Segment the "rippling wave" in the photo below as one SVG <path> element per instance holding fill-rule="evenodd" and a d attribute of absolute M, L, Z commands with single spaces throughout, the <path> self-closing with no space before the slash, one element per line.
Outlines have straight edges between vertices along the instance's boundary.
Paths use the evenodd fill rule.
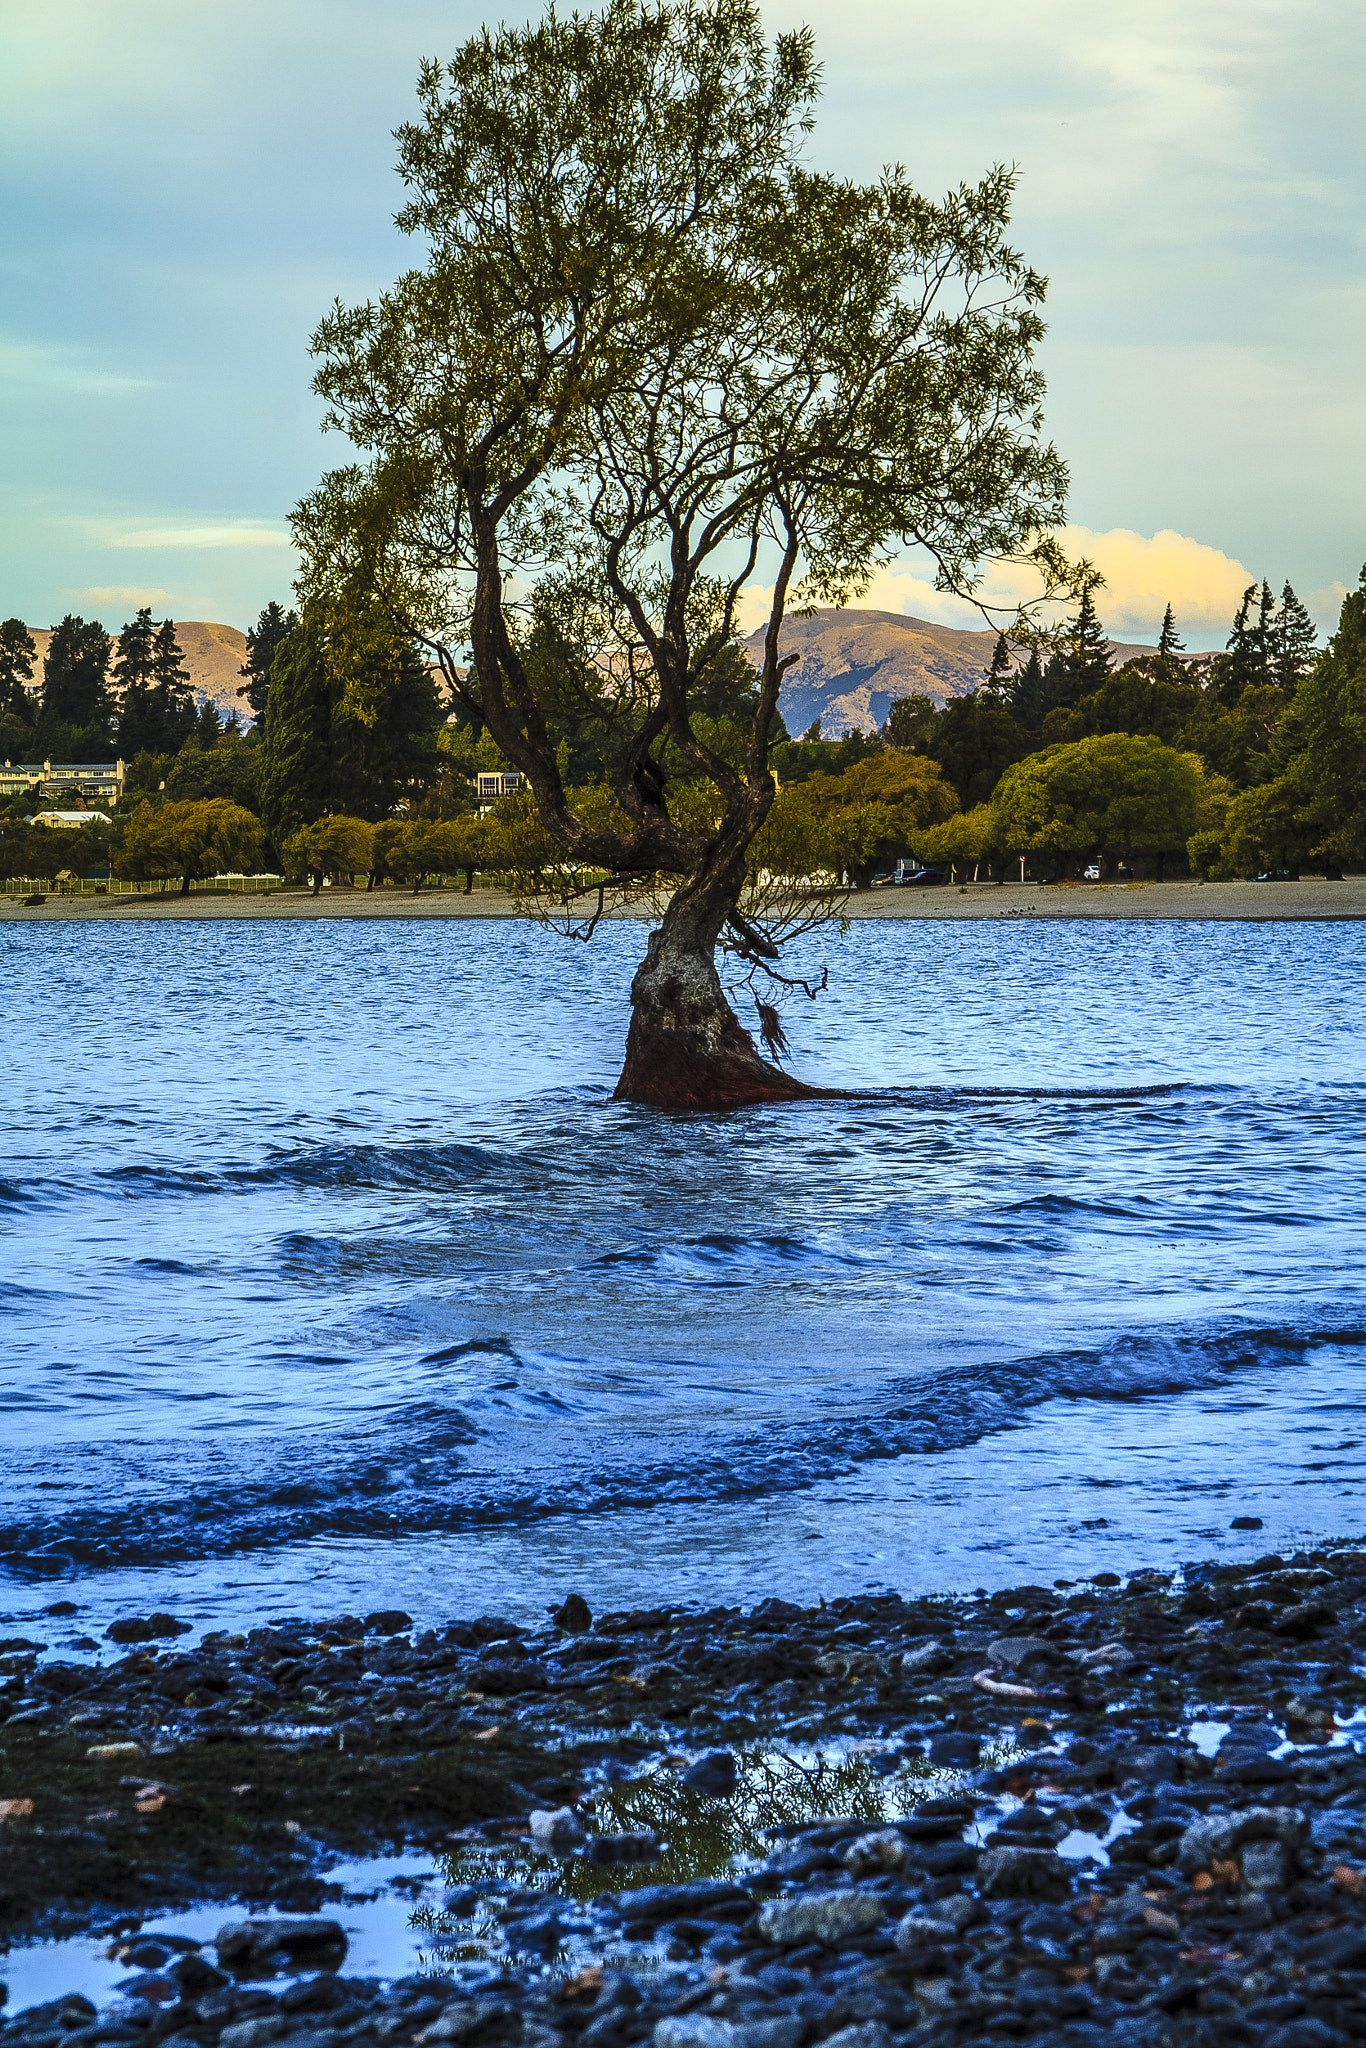
<path fill-rule="evenodd" d="M 415 1542 L 453 1541 L 488 1573 L 532 1573 L 550 1541 L 630 1590 L 658 1574 L 648 1534 L 707 1516 L 743 1562 L 780 1503 L 806 1499 L 822 1538 L 856 1547 L 876 1493 L 885 1569 L 901 1514 L 957 1583 L 982 1549 L 1037 1541 L 1037 1508 L 1001 1509 L 1000 1474 L 1026 1444 L 1062 1526 L 1102 1483 L 1184 1502 L 1255 1484 L 1321 1510 L 1329 1480 L 1355 1514 L 1348 1442 L 1323 1453 L 1315 1432 L 1352 1427 L 1366 1321 L 1356 1243 L 1364 1151 L 1357 997 L 1366 949 L 1360 926 L 859 925 L 832 955 L 832 996 L 787 1014 L 802 1072 L 851 1094 L 801 1110 L 684 1119 L 610 1103 L 639 928 L 615 924 L 594 948 L 565 950 L 524 925 L 448 922 L 257 929 L 217 926 L 8 928 L 10 996 L 23 989 L 25 1058 L 10 1094 L 0 1390 L 0 1571 L 17 1613 L 55 1579 L 174 1590 L 211 1561 L 313 1555 L 331 1572 L 349 1543 L 400 1592 Z M 1132 1418 L 1131 1481 L 1098 1465 L 1117 1404 Z"/>

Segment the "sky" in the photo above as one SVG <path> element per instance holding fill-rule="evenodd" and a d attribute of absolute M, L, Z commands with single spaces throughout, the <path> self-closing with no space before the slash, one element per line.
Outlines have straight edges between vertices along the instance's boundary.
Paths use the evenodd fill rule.
<path fill-rule="evenodd" d="M 1007 160 L 1019 168 L 1015 242 L 1048 278 L 1047 427 L 1072 470 L 1065 542 L 1105 573 L 1100 615 L 1118 638 L 1154 638 L 1169 598 L 1191 647 L 1220 645 L 1246 582 L 1291 582 L 1326 631 L 1366 557 L 1366 206 L 1366 154 L 1359 144 L 1366 69 L 1359 0 L 822 0 L 769 0 L 769 30 L 811 23 L 825 75 L 811 164 L 866 179 L 894 160 L 931 194 Z M 391 220 L 401 201 L 391 131 L 412 114 L 418 60 L 450 53 L 489 18 L 471 0 L 239 0 L 231 9 L 173 0 L 10 0 L 0 15 L 0 614 L 47 626 L 72 609 L 117 629 L 134 609 L 248 627 L 268 600 L 290 597 L 289 507 L 348 451 L 320 430 L 307 341 L 329 304 L 373 297 L 415 258 Z M 978 622 L 959 600 L 932 591 L 924 565 L 905 559 L 880 572 L 862 604 L 960 625 Z M 1005 596 L 1011 579 L 990 571 L 988 589 Z"/>

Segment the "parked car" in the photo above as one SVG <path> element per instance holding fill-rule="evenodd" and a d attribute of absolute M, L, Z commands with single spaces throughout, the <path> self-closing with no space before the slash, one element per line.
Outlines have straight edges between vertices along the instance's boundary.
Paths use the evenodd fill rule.
<path fill-rule="evenodd" d="M 1102 878 L 1102 867 L 1099 861 L 1093 861 L 1083 869 L 1083 879 L 1092 882 L 1099 882 Z"/>
<path fill-rule="evenodd" d="M 1298 872 L 1289 868 L 1279 868 L 1264 872 L 1254 878 L 1259 882 L 1296 881 L 1300 879 Z"/>
<path fill-rule="evenodd" d="M 890 886 L 894 885 L 895 879 L 893 872 L 888 871 L 874 874 L 871 880 L 871 886 L 875 888 Z"/>
<path fill-rule="evenodd" d="M 944 884 L 948 878 L 943 871 L 927 868 L 922 868 L 912 871 L 903 872 L 900 878 L 900 886 L 931 886 Z"/>

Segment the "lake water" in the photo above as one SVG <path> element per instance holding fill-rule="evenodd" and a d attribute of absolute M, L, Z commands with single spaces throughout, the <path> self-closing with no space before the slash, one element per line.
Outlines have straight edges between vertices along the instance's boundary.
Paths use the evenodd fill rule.
<path fill-rule="evenodd" d="M 38 924 L 2 932 L 6 1067 L 0 1375 L 0 1619 L 22 1627 L 59 1597 L 80 1603 L 73 1632 L 160 1606 L 202 1623 L 401 1606 L 423 1620 L 494 1610 L 529 1619 L 575 1586 L 597 1606 L 1014 1583 L 1366 1531 L 1363 1389 L 1363 925 L 1010 921 L 868 921 L 813 948 L 831 967 L 831 993 L 786 1011 L 799 1072 L 886 1094 L 804 1108 L 685 1118 L 611 1104 L 643 925 L 611 924 L 585 949 L 510 921 Z"/>

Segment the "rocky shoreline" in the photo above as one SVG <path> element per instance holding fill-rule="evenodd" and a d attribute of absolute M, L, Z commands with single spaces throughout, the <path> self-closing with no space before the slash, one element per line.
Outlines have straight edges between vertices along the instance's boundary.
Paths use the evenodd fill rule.
<path fill-rule="evenodd" d="M 809 1610 L 771 1599 L 751 1611 L 667 1607 L 594 1617 L 575 1595 L 539 1630 L 487 1616 L 419 1631 L 400 1613 L 287 1620 L 182 1647 L 172 1616 L 127 1617 L 111 1626 L 113 1662 L 67 1661 L 19 1638 L 0 1646 L 0 1937 L 10 1943 L 97 1931 L 129 1973 L 102 2012 L 76 1993 L 15 2012 L 0 2028 L 0 2048 L 172 2043 L 179 2048 L 483 2042 L 537 2048 L 880 2048 L 1015 2040 L 1187 2048 L 1321 2048 L 1366 2038 L 1366 1764 L 1352 1738 L 1366 1735 L 1366 1551 L 1329 1548 L 1255 1560 L 944 1600 L 862 1594 Z M 346 1975 L 345 1894 L 327 1875 L 341 1857 L 417 1852 L 440 1865 L 450 1889 L 431 1923 L 427 1968 L 392 1982 Z M 225 1904 L 217 1945 L 140 1932 L 151 1918 L 206 1899 Z"/>

